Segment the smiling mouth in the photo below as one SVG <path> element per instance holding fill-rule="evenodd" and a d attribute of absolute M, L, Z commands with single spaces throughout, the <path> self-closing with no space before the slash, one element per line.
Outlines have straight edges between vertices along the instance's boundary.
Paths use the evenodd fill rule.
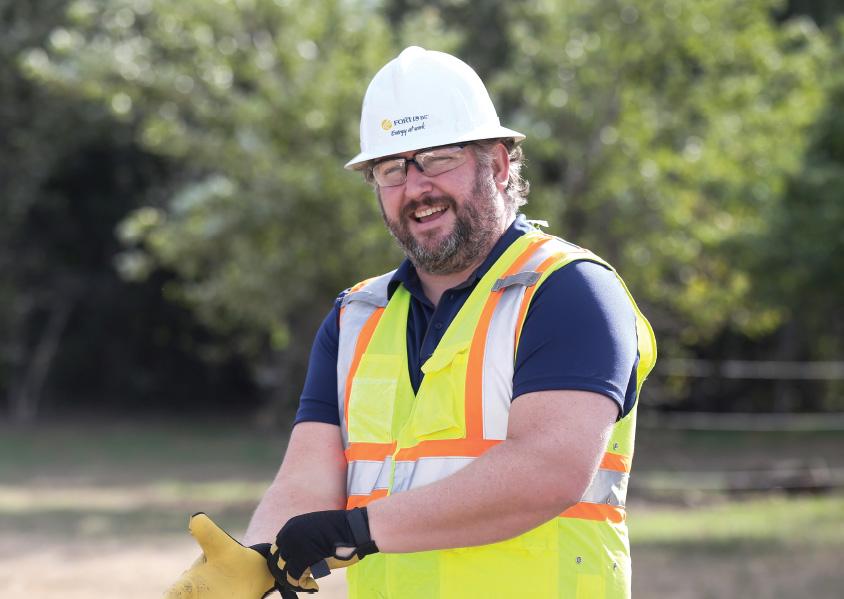
<path fill-rule="evenodd" d="M 412 215 L 414 220 L 419 223 L 423 223 L 427 221 L 432 220 L 449 208 L 445 205 L 441 205 L 439 206 L 428 206 L 417 209 Z"/>

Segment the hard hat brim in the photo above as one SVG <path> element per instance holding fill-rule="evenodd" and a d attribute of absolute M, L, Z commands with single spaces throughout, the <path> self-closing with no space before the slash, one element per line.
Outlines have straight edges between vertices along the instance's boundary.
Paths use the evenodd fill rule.
<path fill-rule="evenodd" d="M 457 137 L 450 137 L 441 141 L 428 138 L 425 146 L 419 146 L 419 140 L 408 139 L 405 145 L 400 144 L 392 148 L 389 153 L 374 151 L 362 152 L 357 155 L 343 167 L 348 170 L 361 170 L 367 167 L 369 162 L 376 159 L 396 154 L 438 146 L 490 139 L 500 139 L 509 138 L 518 144 L 527 137 L 521 133 L 508 128 L 499 126 L 493 129 L 485 127 L 481 130 L 472 131 Z"/>

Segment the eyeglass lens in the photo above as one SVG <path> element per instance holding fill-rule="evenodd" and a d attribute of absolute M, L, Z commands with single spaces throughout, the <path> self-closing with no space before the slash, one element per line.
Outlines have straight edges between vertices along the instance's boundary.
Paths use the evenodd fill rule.
<path fill-rule="evenodd" d="M 373 175 L 377 183 L 383 187 L 397 186 L 406 182 L 409 163 L 413 163 L 427 176 L 436 176 L 454 169 L 463 164 L 466 159 L 465 148 L 460 146 L 447 146 L 417 153 L 411 159 L 401 158 L 387 159 L 376 164 L 373 168 Z"/>

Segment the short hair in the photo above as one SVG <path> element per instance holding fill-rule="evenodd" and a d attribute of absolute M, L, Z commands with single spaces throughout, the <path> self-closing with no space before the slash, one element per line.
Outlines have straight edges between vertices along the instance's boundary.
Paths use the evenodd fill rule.
<path fill-rule="evenodd" d="M 529 182 L 522 176 L 521 171 L 524 165 L 524 153 L 522 147 L 509 137 L 504 139 L 480 140 L 472 143 L 479 163 L 483 167 L 489 169 L 493 161 L 493 148 L 499 143 L 503 144 L 508 151 L 510 163 L 509 177 L 504 191 L 511 202 L 513 208 L 517 209 L 526 204 L 530 186 Z"/>

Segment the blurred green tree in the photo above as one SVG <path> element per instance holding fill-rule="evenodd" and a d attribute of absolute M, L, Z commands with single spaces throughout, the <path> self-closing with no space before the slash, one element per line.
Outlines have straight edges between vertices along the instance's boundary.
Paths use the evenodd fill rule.
<path fill-rule="evenodd" d="M 746 2 L 657 0 L 632 3 L 614 1 L 516 4 L 523 25 L 514 29 L 516 44 L 512 65 L 497 83 L 498 92 L 509 98 L 533 134 L 531 176 L 542 181 L 533 203 L 559 225 L 559 230 L 611 259 L 645 303 L 667 349 L 704 343 L 727 325 L 748 331 L 768 331 L 778 324 L 781 315 L 774 310 L 762 311 L 749 300 L 749 272 L 735 254 L 753 232 L 766 228 L 769 211 L 780 201 L 787 178 L 799 169 L 807 132 L 824 100 L 816 84 L 826 56 L 825 37 L 808 21 L 789 22 L 778 28 L 768 16 L 774 3 L 764 0 Z"/>
<path fill-rule="evenodd" d="M 768 217 L 768 227 L 753 239 L 746 262 L 756 269 L 752 277 L 757 283 L 756 295 L 768 306 L 783 312 L 785 324 L 774 341 L 775 358 L 785 360 L 808 359 L 820 361 L 838 359 L 844 354 L 844 315 L 840 312 L 844 290 L 841 257 L 844 253 L 844 117 L 841 108 L 844 104 L 844 18 L 839 23 L 833 57 L 819 83 L 825 97 L 824 110 L 811 129 L 811 145 L 803 157 L 800 169 L 789 181 L 781 202 L 776 203 Z M 807 397 L 799 398 L 794 384 L 782 383 L 776 386 L 775 396 L 778 407 L 785 411 L 796 408 L 819 410 L 844 409 L 844 380 L 816 387 Z"/>
<path fill-rule="evenodd" d="M 62 19 L 66 0 L 46 1 L 22 4 L 7 0 L 0 0 L 0 22 L 4 28 L 0 40 L 0 184 L 2 188 L 0 210 L 0 287 L 0 387 L 7 391 L 10 414 L 15 421 L 25 422 L 34 418 L 46 377 L 73 308 L 78 299 L 80 282 L 72 273 L 58 271 L 43 246 L 33 239 L 40 234 L 43 241 L 43 230 L 27 229 L 26 225 L 37 201 L 54 205 L 62 201 L 54 194 L 44 193 L 52 168 L 78 140 L 58 134 L 68 122 L 84 122 L 87 115 L 73 107 L 53 107 L 48 93 L 22 77 L 16 65 L 17 55 L 27 47 L 42 43 Z M 39 142 L 54 135 L 54 143 L 46 144 Z"/>
<path fill-rule="evenodd" d="M 180 166 L 140 149 L 134 139 L 132 123 L 117 123 L 103 104 L 40 85 L 20 74 L 19 52 L 36 45 L 60 43 L 67 1 L 41 0 L 24 3 L 0 0 L 0 250 L 0 389 L 10 421 L 28 424 L 46 412 L 71 414 L 107 404 L 114 411 L 149 409 L 166 403 L 169 409 L 184 409 L 186 389 L 202 396 L 205 405 L 218 406 L 223 397 L 229 404 L 249 386 L 237 361 L 201 359 L 211 336 L 183 309 L 163 301 L 159 287 L 169 274 L 161 272 L 143 285 L 122 282 L 111 263 L 120 247 L 113 230 L 131 209 L 158 196 L 169 196 L 174 173 L 181 172 Z"/>
<path fill-rule="evenodd" d="M 143 277 L 160 264 L 180 274 L 167 293 L 191 304 L 206 322 L 238 335 L 240 351 L 273 358 L 258 369 L 282 399 L 297 390 L 313 329 L 336 291 L 365 275 L 385 270 L 398 256 L 384 233 L 370 191 L 340 165 L 355 152 L 360 101 L 371 74 L 407 43 L 452 50 L 479 68 L 497 100 L 504 123 L 527 132 L 528 174 L 534 187 L 527 213 L 553 222 L 552 230 L 605 256 L 618 266 L 657 328 L 662 347 L 671 355 L 702 345 L 727 328 L 753 335 L 774 331 L 787 315 L 787 306 L 755 295 L 754 262 L 746 258 L 776 225 L 789 180 L 800 171 L 810 129 L 825 101 L 817 82 L 828 62 L 828 38 L 808 19 L 774 22 L 775 0 L 660 0 L 484 1 L 313 2 L 298 0 L 186 0 L 177 4 L 156 0 L 75 1 L 69 6 L 69 25 L 53 30 L 45 47 L 30 50 L 21 63 L 30 75 L 54 88 L 104 101 L 116 119 L 137 122 L 144 147 L 187 166 L 190 181 L 164 205 L 139 210 L 121 226 L 120 236 L 130 246 L 119 264 L 126 277 Z"/>
<path fill-rule="evenodd" d="M 494 0 L 481 3 L 451 0 L 435 3 L 460 30 L 464 23 L 487 19 L 479 31 L 497 31 L 495 54 L 466 34 L 458 52 L 470 62 L 486 67 L 508 124 L 527 133 L 528 176 L 533 188 L 528 214 L 551 221 L 552 230 L 603 255 L 620 270 L 654 324 L 663 355 L 676 357 L 700 350 L 726 331 L 755 339 L 779 329 L 792 312 L 783 298 L 763 293 L 755 278 L 768 276 L 754 267 L 762 255 L 779 250 L 772 233 L 774 215 L 780 213 L 789 181 L 800 173 L 810 130 L 827 98 L 818 82 L 830 64 L 828 37 L 809 19 L 797 17 L 778 23 L 774 18 L 785 6 L 777 0 L 752 0 L 738 4 L 724 0 L 584 0 L 512 3 Z M 430 3 L 396 0 L 394 16 L 430 9 Z M 659 395 L 651 385 L 648 396 Z"/>
<path fill-rule="evenodd" d="M 276 391 L 277 398 L 290 398 L 301 382 L 312 334 L 339 289 L 387 264 L 385 256 L 398 255 L 382 232 L 377 205 L 359 176 L 342 170 L 342 157 L 356 153 L 359 104 L 369 77 L 390 53 L 388 30 L 372 8 L 354 7 L 345 2 L 168 2 L 127 0 L 111 2 L 74 1 L 68 10 L 69 24 L 52 32 L 48 46 L 30 51 L 21 63 L 27 71 L 51 82 L 51 88 L 105 101 L 117 120 L 138 123 L 140 142 L 150 151 L 183 163 L 191 178 L 165 206 L 140 209 L 120 227 L 119 234 L 130 248 L 120 258 L 118 267 L 128 278 L 141 279 L 162 265 L 181 277 L 164 290 L 168 296 L 192 305 L 202 320 L 220 330 L 236 332 L 237 350 L 253 357 L 257 379 Z"/>

